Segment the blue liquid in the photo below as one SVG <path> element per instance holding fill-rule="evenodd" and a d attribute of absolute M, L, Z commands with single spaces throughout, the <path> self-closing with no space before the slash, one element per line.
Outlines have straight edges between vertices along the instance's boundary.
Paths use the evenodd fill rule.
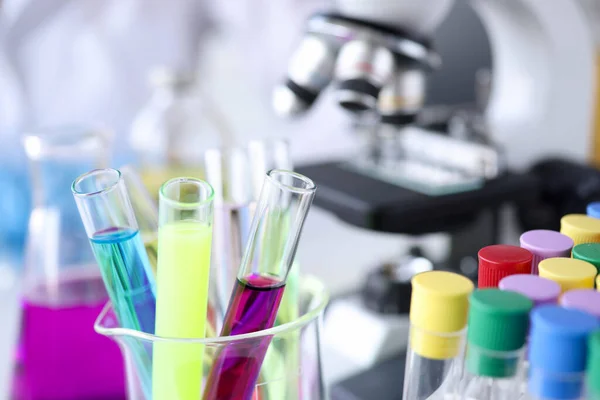
<path fill-rule="evenodd" d="M 147 254 L 138 231 L 119 228 L 111 228 L 95 234 L 90 240 L 94 254 L 99 265 L 113 307 L 122 327 L 141 331 L 153 334 L 155 329 L 155 314 L 156 304 L 155 281 Z"/>

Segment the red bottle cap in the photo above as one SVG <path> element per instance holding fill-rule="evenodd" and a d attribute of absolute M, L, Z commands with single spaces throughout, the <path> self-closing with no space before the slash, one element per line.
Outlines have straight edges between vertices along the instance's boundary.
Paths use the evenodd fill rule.
<path fill-rule="evenodd" d="M 491 245 L 481 249 L 478 254 L 479 261 L 478 278 L 478 288 L 494 288 L 498 287 L 499 281 L 506 276 L 517 274 L 531 274 L 531 269 L 533 256 L 531 252 L 520 247 L 509 245 Z"/>

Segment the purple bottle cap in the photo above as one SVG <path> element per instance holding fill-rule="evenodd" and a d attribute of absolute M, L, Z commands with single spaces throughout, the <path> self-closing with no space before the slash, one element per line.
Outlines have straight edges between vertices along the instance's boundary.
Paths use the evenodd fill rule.
<path fill-rule="evenodd" d="M 543 304 L 551 304 L 556 303 L 561 292 L 561 288 L 559 284 L 551 280 L 534 275 L 526 274 L 517 274 L 503 278 L 499 283 L 499 287 L 501 290 L 512 291 L 519 293 L 527 297 L 534 302 L 534 307 Z"/>
<path fill-rule="evenodd" d="M 561 296 L 560 305 L 566 308 L 577 309 L 583 311 L 600 318 L 600 292 L 592 289 L 578 289 L 576 290 L 572 290 L 565 293 Z"/>
<path fill-rule="evenodd" d="M 555 231 L 547 230 L 532 230 L 522 234 L 520 238 L 520 246 L 528 250 L 533 254 L 532 273 L 538 274 L 537 266 L 540 261 L 547 258 L 556 257 L 570 257 L 574 242 L 570 237 Z"/>

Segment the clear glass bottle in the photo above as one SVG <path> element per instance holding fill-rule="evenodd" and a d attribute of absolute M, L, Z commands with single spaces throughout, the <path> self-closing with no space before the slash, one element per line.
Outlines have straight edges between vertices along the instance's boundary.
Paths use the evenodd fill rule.
<path fill-rule="evenodd" d="M 410 333 L 408 353 L 406 361 L 403 400 L 435 400 L 452 399 L 457 392 L 462 373 L 465 332 L 468 310 L 468 298 L 475 286 L 469 279 L 454 273 L 442 271 L 431 271 L 416 275 L 412 280 L 412 293 L 410 315 Z"/>
<path fill-rule="evenodd" d="M 160 186 L 166 181 L 175 177 L 184 176 L 199 178 L 203 177 L 202 166 L 202 153 L 208 149 L 228 144 L 230 140 L 225 120 L 210 102 L 205 100 L 199 89 L 194 76 L 190 73 L 172 71 L 165 68 L 156 68 L 150 75 L 152 93 L 150 98 L 134 119 L 131 129 L 129 141 L 138 158 L 141 168 L 141 174 L 144 182 L 152 195 L 157 197 Z"/>
<path fill-rule="evenodd" d="M 69 189 L 72 180 L 80 174 L 92 168 L 98 168 L 108 162 L 109 136 L 104 132 L 78 128 L 59 128 L 33 132 L 25 135 L 23 141 L 29 163 L 33 195 L 33 208 L 29 221 L 25 257 L 24 285 L 22 305 L 23 310 L 21 340 L 23 363 L 16 389 L 18 398 L 35 399 L 58 399 L 62 400 L 124 396 L 123 361 L 117 346 L 94 333 L 93 324 L 108 299 L 101 275 L 90 248 L 85 231 Z"/>
<path fill-rule="evenodd" d="M 465 365 L 465 374 L 460 386 L 460 400 L 514 400 L 520 397 L 522 388 L 524 351 L 529 324 L 529 313 L 533 306 L 533 301 L 518 293 L 496 289 L 481 289 L 474 292 L 470 298 L 470 304 Z"/>

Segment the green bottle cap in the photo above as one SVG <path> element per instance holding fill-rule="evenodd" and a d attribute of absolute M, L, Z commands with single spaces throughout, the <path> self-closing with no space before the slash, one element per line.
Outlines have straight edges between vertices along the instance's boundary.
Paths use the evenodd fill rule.
<path fill-rule="evenodd" d="M 572 255 L 573 258 L 585 261 L 595 266 L 600 273 L 600 243 L 587 243 L 577 245 L 573 248 Z"/>
<path fill-rule="evenodd" d="M 519 358 L 518 350 L 525 346 L 529 323 L 529 313 L 533 306 L 533 301 L 518 293 L 496 289 L 482 289 L 473 292 L 470 298 L 470 307 L 467 336 L 468 345 L 467 356 L 467 368 L 469 372 L 475 375 L 491 377 L 509 377 L 515 374 L 518 366 Z"/>
<path fill-rule="evenodd" d="M 588 360 L 587 371 L 589 390 L 596 396 L 600 397 L 600 329 L 589 336 L 589 353 Z"/>

